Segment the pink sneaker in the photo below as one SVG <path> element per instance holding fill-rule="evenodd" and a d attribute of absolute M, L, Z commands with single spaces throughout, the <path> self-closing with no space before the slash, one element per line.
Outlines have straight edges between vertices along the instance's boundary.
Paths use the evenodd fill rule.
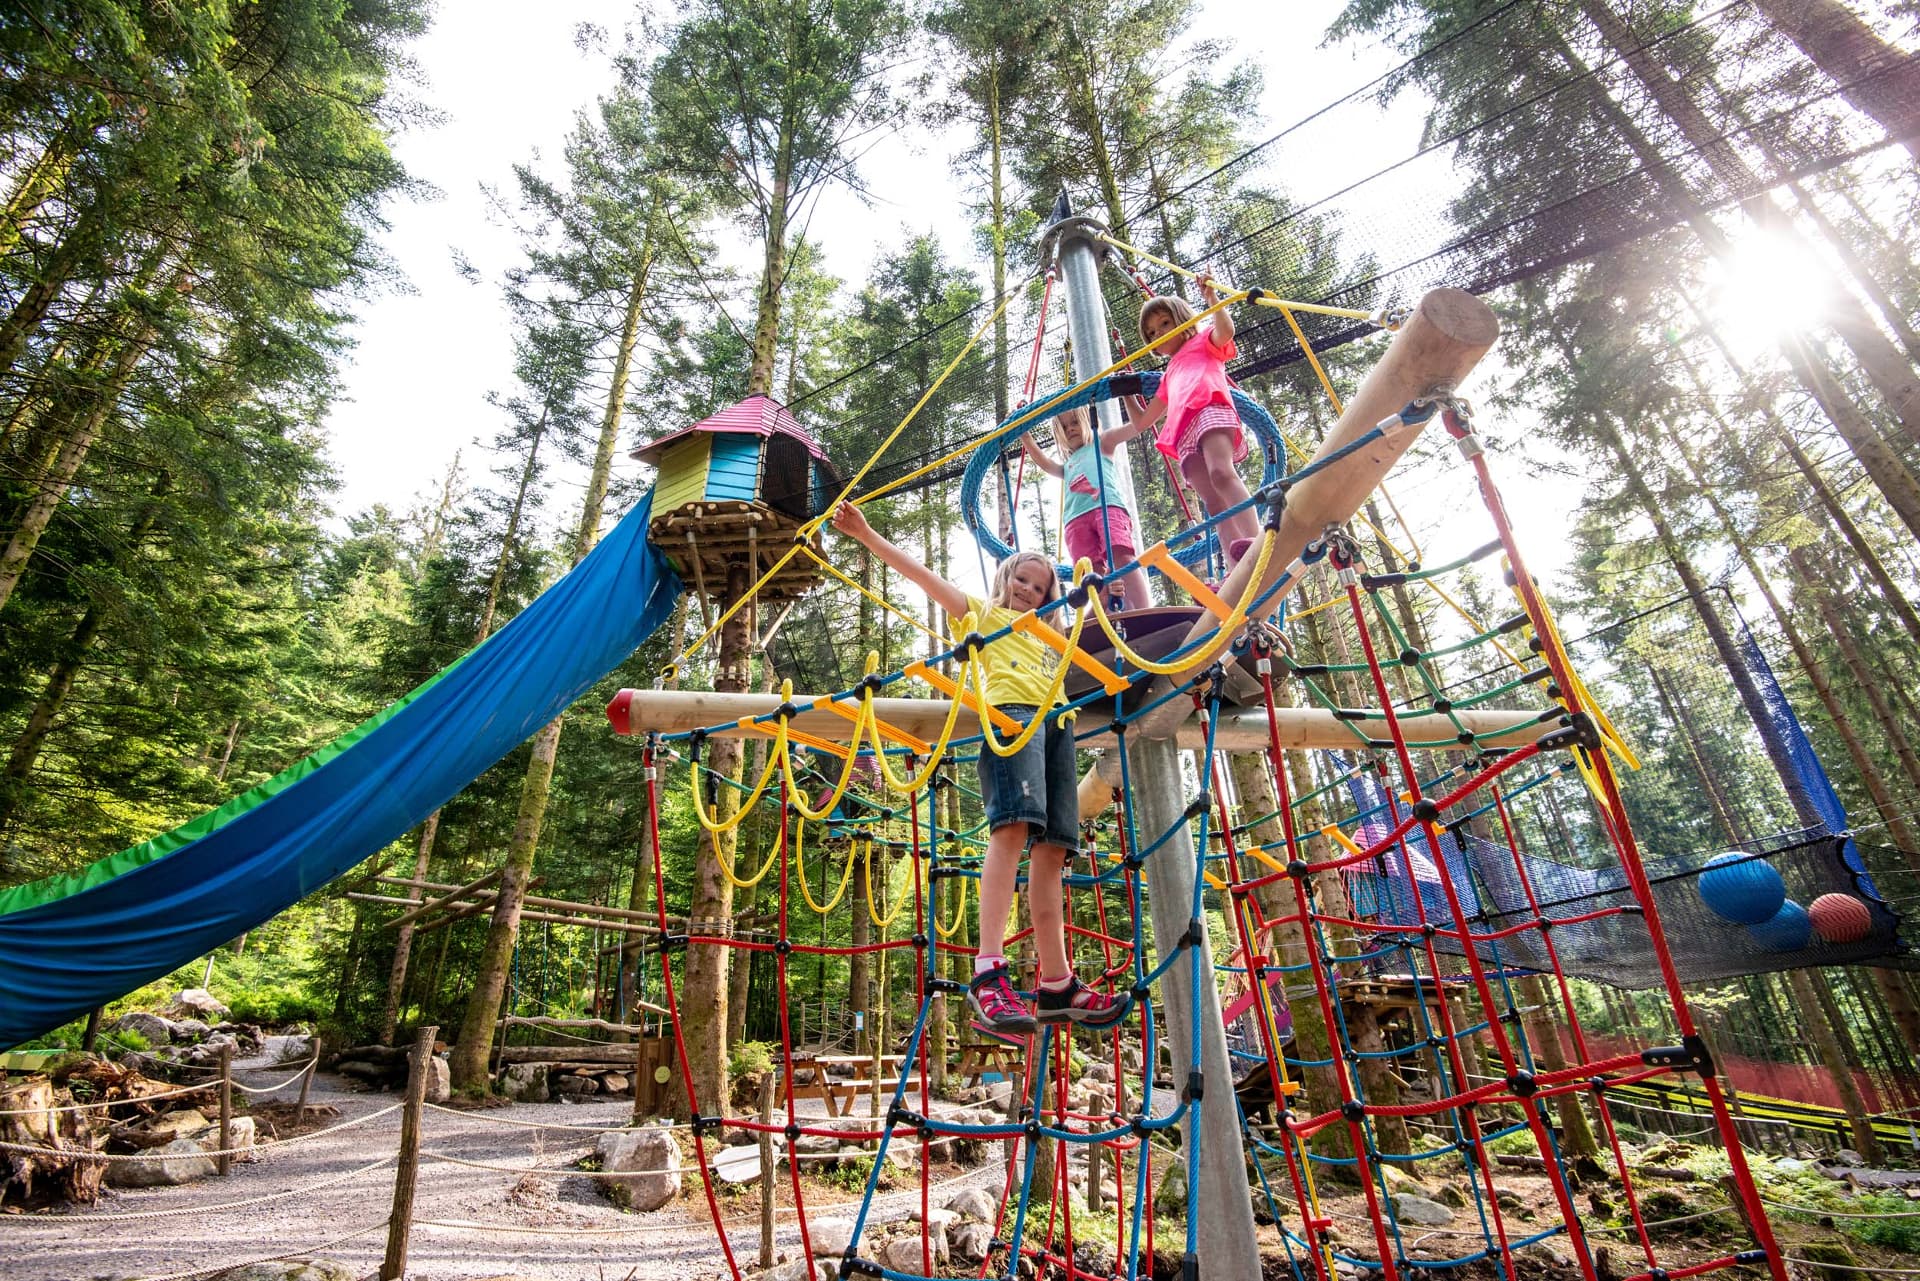
<path fill-rule="evenodd" d="M 1012 987 L 1008 968 L 996 966 L 976 975 L 969 984 L 968 1002 L 975 1015 L 974 1026 L 1001 1039 L 1030 1036 L 1036 1029 L 1036 1020 Z"/>
<path fill-rule="evenodd" d="M 1037 993 L 1035 1018 L 1041 1023 L 1072 1022 L 1082 1027 L 1097 1029 L 1111 1027 L 1124 1019 L 1130 1010 L 1132 999 L 1130 994 L 1116 997 L 1101 993 L 1085 986 L 1075 976 L 1066 988 L 1055 991 L 1042 987 Z"/>

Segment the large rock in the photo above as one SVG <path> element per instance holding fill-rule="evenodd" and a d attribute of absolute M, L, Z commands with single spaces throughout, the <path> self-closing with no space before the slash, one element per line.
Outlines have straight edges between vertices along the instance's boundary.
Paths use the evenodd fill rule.
<path fill-rule="evenodd" d="M 993 1231 L 987 1223 L 977 1222 L 966 1222 L 954 1227 L 948 1235 L 952 1255 L 970 1264 L 978 1263 L 987 1257 L 993 1240 Z"/>
<path fill-rule="evenodd" d="M 331 1259 L 315 1258 L 251 1264 L 216 1274 L 208 1281 L 356 1281 L 360 1271 L 348 1265 Z"/>
<path fill-rule="evenodd" d="M 821 1260 L 810 1265 L 806 1259 L 796 1258 L 785 1262 L 769 1274 L 769 1281 L 833 1281 L 838 1275 L 837 1268 L 831 1263 Z"/>
<path fill-rule="evenodd" d="M 209 1126 L 209 1118 L 196 1108 L 182 1108 L 156 1116 L 120 1132 L 129 1141 L 142 1148 L 157 1148 L 180 1138 L 196 1136 Z"/>
<path fill-rule="evenodd" d="M 172 1026 L 172 1034 L 175 1041 L 181 1043 L 197 1042 L 208 1035 L 211 1029 L 204 1021 L 194 1018 L 188 1018 L 173 1021 Z"/>
<path fill-rule="evenodd" d="M 206 1020 L 224 1019 L 230 1012 L 228 1007 L 203 988 L 190 988 L 176 993 L 165 1012 L 169 1018 L 194 1018 Z"/>
<path fill-rule="evenodd" d="M 424 1098 L 427 1103 L 444 1104 L 451 1098 L 450 1066 L 446 1058 L 439 1056 L 430 1056 L 427 1063 L 427 1073 Z"/>
<path fill-rule="evenodd" d="M 1437 1201 L 1410 1193 L 1402 1193 L 1392 1197 L 1391 1202 L 1396 1215 L 1401 1222 L 1427 1227 L 1444 1227 L 1454 1220 L 1454 1211 Z"/>
<path fill-rule="evenodd" d="M 809 1236 L 816 1256 L 837 1259 L 844 1254 L 852 1236 L 853 1224 L 850 1219 L 835 1217 L 824 1217 L 809 1222 Z"/>
<path fill-rule="evenodd" d="M 147 1011 L 133 1011 L 119 1017 L 112 1026 L 113 1031 L 134 1033 L 147 1043 L 149 1047 L 163 1046 L 171 1041 L 175 1026 L 167 1019 Z"/>
<path fill-rule="evenodd" d="M 597 1094 L 600 1089 L 598 1081 L 591 1076 L 563 1075 L 553 1081 L 554 1089 L 561 1095 L 579 1097 Z"/>
<path fill-rule="evenodd" d="M 947 1199 L 946 1208 L 964 1216 L 990 1224 L 994 1222 L 998 1211 L 998 1204 L 988 1192 L 979 1188 L 967 1188 L 955 1193 Z"/>
<path fill-rule="evenodd" d="M 546 1064 L 510 1064 L 501 1073 L 498 1089 L 501 1095 L 513 1102 L 544 1102 L 548 1100 L 549 1072 Z"/>
<path fill-rule="evenodd" d="M 678 1196 L 682 1187 L 681 1152 L 670 1131 L 659 1128 L 643 1128 L 602 1133 L 598 1139 L 602 1175 L 621 1175 L 626 1177 L 596 1179 L 615 1203 L 634 1210 L 647 1211 L 658 1209 Z"/>
<path fill-rule="evenodd" d="M 603 1074 L 599 1079 L 602 1091 L 611 1096 L 625 1095 L 629 1091 L 631 1083 L 628 1076 L 621 1073 L 614 1072 Z"/>
<path fill-rule="evenodd" d="M 231 1150 L 241 1150 L 254 1148 L 256 1141 L 256 1127 L 253 1117 L 241 1116 L 230 1119 L 227 1147 Z M 214 1124 L 188 1137 L 202 1150 L 211 1153 L 220 1150 L 220 1132 L 218 1124 Z"/>
<path fill-rule="evenodd" d="M 178 1185 L 210 1176 L 216 1170 L 213 1159 L 202 1154 L 201 1146 L 194 1139 L 180 1138 L 135 1159 L 109 1162 L 105 1182 L 115 1187 L 149 1187 Z"/>

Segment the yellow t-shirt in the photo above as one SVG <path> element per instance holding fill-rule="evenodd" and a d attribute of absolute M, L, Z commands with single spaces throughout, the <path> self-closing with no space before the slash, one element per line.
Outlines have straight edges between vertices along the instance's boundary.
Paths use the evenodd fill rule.
<path fill-rule="evenodd" d="M 990 643 L 981 652 L 986 667 L 987 703 L 997 708 L 1010 705 L 1057 706 L 1064 699 L 1049 699 L 1059 657 L 1056 652 L 1034 637 L 1014 631 Z M 1007 607 L 989 607 L 983 599 L 968 596 L 967 602 L 985 636 L 1010 625 L 1020 614 Z M 954 639 L 965 639 L 958 620 L 952 622 Z"/>

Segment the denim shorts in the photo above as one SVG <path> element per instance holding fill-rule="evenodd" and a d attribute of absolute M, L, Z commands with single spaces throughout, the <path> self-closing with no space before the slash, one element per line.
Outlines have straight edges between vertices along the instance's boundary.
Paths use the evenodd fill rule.
<path fill-rule="evenodd" d="M 1074 849 L 1079 843 L 1078 781 L 1072 728 L 1056 725 L 1057 710 L 1053 712 L 1020 752 L 1005 758 L 982 745 L 978 764 L 982 794 L 990 831 L 1017 824 L 1027 826 L 1035 840 Z M 1006 705 L 997 709 L 1025 725 L 1037 711 L 1033 706 Z"/>

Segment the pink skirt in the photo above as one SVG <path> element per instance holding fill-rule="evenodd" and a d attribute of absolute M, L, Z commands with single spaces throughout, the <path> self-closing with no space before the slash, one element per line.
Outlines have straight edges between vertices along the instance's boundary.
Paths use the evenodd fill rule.
<path fill-rule="evenodd" d="M 1171 441 L 1171 453 L 1178 461 L 1184 473 L 1190 463 L 1199 453 L 1202 440 L 1209 434 L 1220 431 L 1231 431 L 1233 446 L 1233 460 L 1237 465 L 1250 455 L 1245 433 L 1237 413 L 1231 405 L 1215 402 L 1203 406 L 1179 425 Z"/>

